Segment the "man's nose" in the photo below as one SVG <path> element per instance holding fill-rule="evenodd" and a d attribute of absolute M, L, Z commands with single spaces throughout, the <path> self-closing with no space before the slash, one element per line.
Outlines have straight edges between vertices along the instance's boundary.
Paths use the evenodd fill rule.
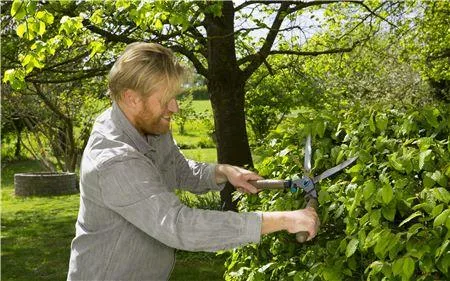
<path fill-rule="evenodd" d="M 172 98 L 169 102 L 168 105 L 168 109 L 170 112 L 177 113 L 179 110 L 178 102 L 177 102 L 176 98 Z"/>

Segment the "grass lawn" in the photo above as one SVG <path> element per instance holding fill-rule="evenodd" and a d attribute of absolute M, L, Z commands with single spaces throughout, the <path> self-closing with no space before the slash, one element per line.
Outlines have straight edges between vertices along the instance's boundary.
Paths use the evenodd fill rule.
<path fill-rule="evenodd" d="M 56 196 L 50 197 L 16 197 L 14 194 L 13 173 L 41 171 L 38 162 L 29 160 L 2 163 L 1 192 L 2 209 L 1 232 L 1 280 L 5 281 L 56 280 L 66 280 L 70 250 L 70 243 L 74 236 L 74 225 L 78 211 L 79 201 L 79 195 Z M 191 253 L 183 251 L 177 251 L 177 261 L 170 280 L 174 281 L 189 280 L 223 280 L 224 266 L 224 256 L 217 256 L 213 253 Z M 204 153 L 200 150 L 183 152 L 193 158 L 204 157 L 196 160 L 215 162 L 215 149 L 210 149 Z"/>

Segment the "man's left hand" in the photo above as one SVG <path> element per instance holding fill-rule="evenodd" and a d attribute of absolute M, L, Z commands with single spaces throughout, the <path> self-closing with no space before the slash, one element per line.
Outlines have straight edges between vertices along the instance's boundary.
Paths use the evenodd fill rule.
<path fill-rule="evenodd" d="M 252 180 L 260 180 L 264 178 L 253 172 L 239 167 L 226 164 L 218 164 L 216 167 L 216 183 L 223 183 L 227 181 L 231 183 L 237 190 L 243 193 L 251 194 L 257 193 L 259 190 L 248 182 Z"/>

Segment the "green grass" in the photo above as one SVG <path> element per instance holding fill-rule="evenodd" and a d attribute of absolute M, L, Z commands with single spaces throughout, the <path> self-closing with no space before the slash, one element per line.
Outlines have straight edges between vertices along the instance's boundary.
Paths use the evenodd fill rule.
<path fill-rule="evenodd" d="M 31 280 L 65 280 L 70 252 L 70 242 L 74 235 L 74 224 L 78 207 L 78 195 L 47 197 L 18 197 L 14 196 L 13 179 L 14 173 L 23 172 L 42 171 L 37 161 L 24 160 L 24 161 L 2 163 L 2 219 L 1 223 L 2 231 L 1 249 L 2 262 L 1 266 L 2 280 L 26 281 Z"/>
<path fill-rule="evenodd" d="M 206 111 L 212 114 L 212 108 L 210 100 L 194 100 L 193 103 L 193 107 L 197 112 L 201 112 Z"/>
<path fill-rule="evenodd" d="M 185 133 L 181 134 L 179 130 L 179 125 L 176 121 L 172 123 L 172 131 L 175 139 L 180 147 L 185 148 L 208 148 L 215 147 L 215 145 L 210 134 L 213 129 L 213 121 L 211 105 L 209 100 L 197 100 L 192 103 L 193 109 L 198 113 L 208 112 L 207 113 L 208 118 L 200 118 L 192 120 L 188 120 L 185 125 Z"/>
<path fill-rule="evenodd" d="M 201 162 L 212 163 L 216 163 L 217 161 L 217 152 L 216 148 L 205 148 L 203 149 L 183 149 L 182 152 L 186 158 L 195 160 Z"/>

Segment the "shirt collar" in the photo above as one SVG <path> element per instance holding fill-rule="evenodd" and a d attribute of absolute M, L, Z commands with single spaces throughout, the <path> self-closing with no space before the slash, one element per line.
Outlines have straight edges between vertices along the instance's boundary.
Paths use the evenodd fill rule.
<path fill-rule="evenodd" d="M 137 150 L 145 155 L 151 151 L 156 149 L 147 142 L 152 138 L 143 137 L 138 131 L 130 122 L 115 101 L 112 105 L 112 118 L 119 128 L 123 130 L 124 134 L 128 136 L 132 143 L 132 144 Z"/>

